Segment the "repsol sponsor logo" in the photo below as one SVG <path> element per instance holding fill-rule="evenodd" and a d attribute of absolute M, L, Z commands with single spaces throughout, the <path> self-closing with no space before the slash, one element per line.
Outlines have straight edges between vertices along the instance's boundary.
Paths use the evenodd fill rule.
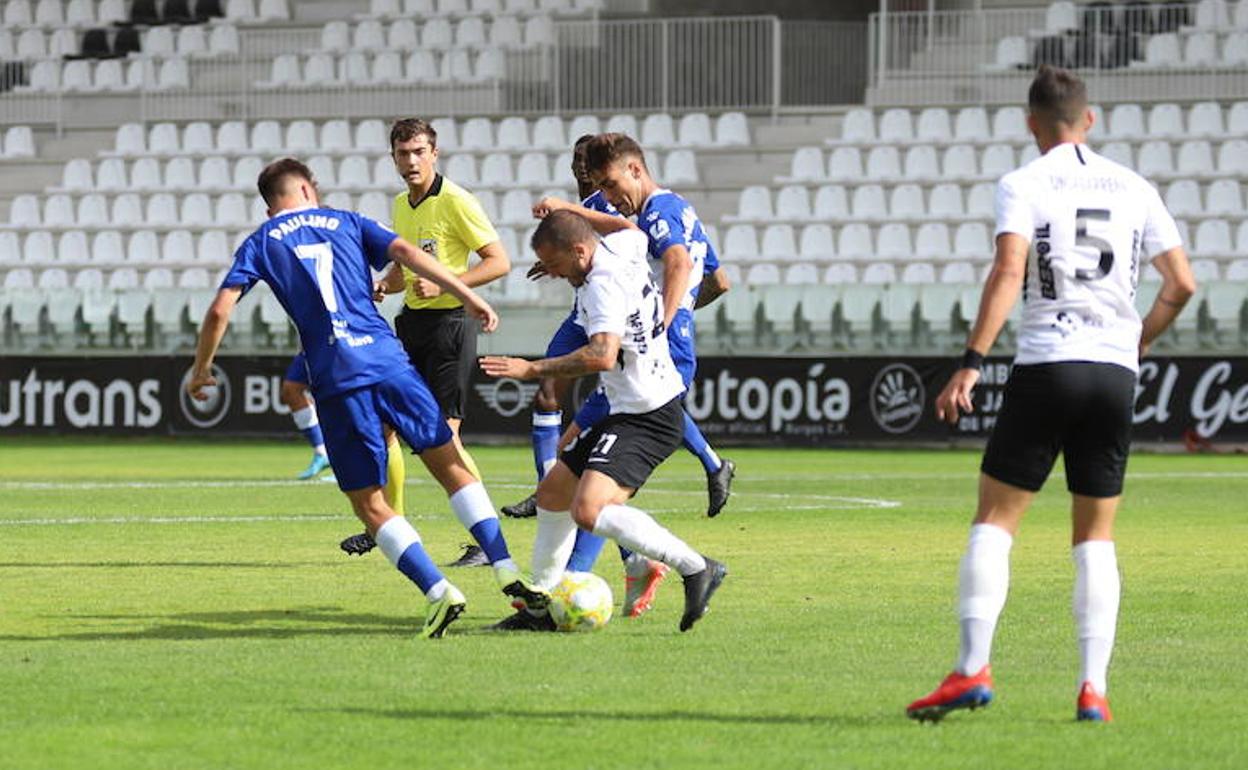
<path fill-rule="evenodd" d="M 1233 378 L 1234 368 L 1231 362 L 1224 360 L 1205 365 L 1191 389 L 1186 410 L 1182 408 L 1181 400 L 1176 416 L 1176 387 L 1180 379 L 1180 364 L 1171 361 L 1163 366 L 1157 362 L 1147 360 L 1141 364 L 1136 390 L 1134 423 L 1138 425 L 1151 422 L 1166 424 L 1175 416 L 1193 421 L 1191 426 L 1203 438 L 1212 438 L 1230 424 L 1236 426 L 1248 423 L 1248 381 Z"/>
<path fill-rule="evenodd" d="M 839 377 L 825 377 L 826 365 L 818 362 L 808 369 L 804 381 L 790 376 L 770 381 L 757 377 L 736 377 L 731 368 L 724 368 L 714 378 L 692 382 L 685 404 L 687 411 L 696 420 L 748 421 L 765 423 L 772 432 L 778 432 L 794 423 L 838 423 L 844 421 L 850 413 L 851 396 L 850 385 Z"/>
<path fill-rule="evenodd" d="M 47 379 L 41 378 L 37 367 L 32 367 L 25 376 L 0 382 L 0 427 L 21 426 L 68 427 L 83 429 L 106 427 L 149 428 L 157 426 L 162 421 L 161 384 L 157 379 L 132 380 L 117 378 L 102 383 L 83 378 L 65 378 Z"/>

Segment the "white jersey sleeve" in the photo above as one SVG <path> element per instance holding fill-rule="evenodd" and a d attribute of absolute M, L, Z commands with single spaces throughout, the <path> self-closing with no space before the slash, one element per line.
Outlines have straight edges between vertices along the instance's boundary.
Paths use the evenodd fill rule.
<path fill-rule="evenodd" d="M 1149 259 L 1183 244 L 1176 222 L 1165 206 L 1157 190 L 1151 190 L 1152 194 L 1149 198 L 1147 216 L 1142 235 L 1142 257 Z"/>
<path fill-rule="evenodd" d="M 995 205 L 996 215 L 996 226 L 994 235 L 998 236 L 1004 233 L 1011 233 L 1023 236 L 1029 241 L 1032 239 L 1035 228 L 1033 212 L 1024 192 L 1018 189 L 1026 181 L 1006 175 L 997 184 Z"/>
<path fill-rule="evenodd" d="M 592 272 L 581 292 L 585 314 L 584 325 L 587 336 L 604 333 L 622 337 L 626 330 L 625 320 L 628 310 L 628 301 L 626 289 L 613 273 L 605 270 Z"/>

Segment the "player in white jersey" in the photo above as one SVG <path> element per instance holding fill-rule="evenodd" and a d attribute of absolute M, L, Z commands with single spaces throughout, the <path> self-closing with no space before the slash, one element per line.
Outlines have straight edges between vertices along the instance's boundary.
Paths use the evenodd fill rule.
<path fill-rule="evenodd" d="M 980 376 L 980 365 L 1000 331 L 1021 289 L 1024 303 L 1018 349 L 1000 412 L 982 460 L 978 506 L 959 576 L 960 653 L 954 670 L 933 692 L 908 706 L 909 717 L 936 720 L 955 709 L 985 707 L 994 697 L 989 655 L 996 624 L 1005 602 L 1009 579 L 1009 552 L 1022 517 L 1062 451 L 1068 489 L 1072 495 L 1072 555 L 1076 570 L 1073 604 L 1081 664 L 1076 710 L 1077 720 L 1110 721 L 1106 679 L 1115 634 L 1120 584 L 1112 536 L 1125 473 L 1139 359 L 1184 307 L 1196 288 L 1175 224 L 1154 188 L 1137 174 L 1089 151 L 1085 137 L 1093 121 L 1083 82 L 1067 71 L 1043 66 L 1030 86 L 1028 123 L 1042 156 L 1000 179 L 997 197 L 996 253 L 962 363 L 936 401 L 937 417 L 956 424 L 960 412 L 972 412 L 972 391 Z M 1140 271 L 1150 259 L 1164 283 L 1142 322 L 1133 302 Z"/>
<path fill-rule="evenodd" d="M 512 357 L 485 357 L 480 364 L 487 375 L 525 380 L 549 376 L 574 377 L 600 372 L 611 413 L 573 440 L 537 488 L 538 528 L 533 554 L 534 582 L 553 587 L 562 576 L 579 527 L 675 569 L 684 578 L 685 606 L 679 629 L 686 631 L 704 615 L 709 600 L 728 572 L 723 564 L 699 554 L 642 511 L 626 504 L 658 465 L 682 444 L 684 383 L 671 357 L 663 323 L 663 298 L 652 282 L 646 258 L 648 238 L 631 223 L 601 239 L 581 212 L 559 210 L 548 213 L 533 235 L 532 245 L 548 275 L 565 278 L 578 288 L 577 311 L 589 340 L 586 345 L 566 355 L 532 362 Z M 553 623 L 544 610 L 523 610 L 499 624 L 500 630 L 553 630 Z"/>

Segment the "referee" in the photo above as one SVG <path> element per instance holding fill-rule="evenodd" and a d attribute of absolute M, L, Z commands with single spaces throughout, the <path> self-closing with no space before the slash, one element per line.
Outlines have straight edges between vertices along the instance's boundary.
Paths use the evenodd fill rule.
<path fill-rule="evenodd" d="M 470 193 L 435 170 L 438 155 L 436 131 L 430 123 L 415 117 L 395 121 L 390 134 L 392 160 L 407 189 L 393 198 L 392 219 L 395 231 L 446 266 L 469 287 L 476 288 L 505 276 L 510 269 L 509 257 L 478 200 Z M 458 429 L 464 417 L 471 372 L 476 358 L 476 327 L 459 300 L 431 282 L 395 264 L 384 280 L 386 294 L 406 291 L 405 306 L 396 319 L 395 327 L 414 367 L 429 384 L 462 451 Z M 477 252 L 481 261 L 469 268 L 470 253 Z M 475 466 L 470 459 L 466 460 L 476 474 Z"/>

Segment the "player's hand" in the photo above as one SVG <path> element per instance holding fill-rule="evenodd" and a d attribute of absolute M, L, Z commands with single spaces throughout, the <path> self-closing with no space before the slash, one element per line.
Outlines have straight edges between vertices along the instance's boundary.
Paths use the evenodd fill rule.
<path fill-rule="evenodd" d="M 547 276 L 548 275 L 545 266 L 542 262 L 538 261 L 531 266 L 526 273 L 526 277 L 530 280 L 536 281 Z"/>
<path fill-rule="evenodd" d="M 205 392 L 205 388 L 213 387 L 217 385 L 217 381 L 210 373 L 200 372 L 194 372 L 189 380 L 187 384 L 187 390 L 191 397 L 197 400 L 205 400 L 210 397 L 210 393 Z"/>
<path fill-rule="evenodd" d="M 937 398 L 935 404 L 937 418 L 950 424 L 956 424 L 961 414 L 973 413 L 972 392 L 982 373 L 978 368 L 961 368 L 956 371 Z"/>
<path fill-rule="evenodd" d="M 557 451 L 561 453 L 581 434 L 581 427 L 574 421 L 565 429 L 558 442 L 557 447 Z"/>
<path fill-rule="evenodd" d="M 481 326 L 481 331 L 485 333 L 491 333 L 497 329 L 500 321 L 499 316 L 492 306 L 478 295 L 473 292 L 464 302 L 464 307 L 472 316 L 478 320 Z"/>
<path fill-rule="evenodd" d="M 382 302 L 385 298 L 387 293 L 385 283 L 382 281 L 375 281 L 373 285 L 373 301 L 378 302 Z"/>
<path fill-rule="evenodd" d="M 532 363 L 521 358 L 502 356 L 486 356 L 481 358 L 479 363 L 483 372 L 490 376 L 499 378 L 506 377 L 521 380 L 534 378 Z"/>
<path fill-rule="evenodd" d="M 423 299 L 432 299 L 440 296 L 443 292 L 442 287 L 433 281 L 422 277 L 416 277 L 413 281 L 412 286 L 417 296 Z"/>
<path fill-rule="evenodd" d="M 544 219 L 547 215 L 553 211 L 565 208 L 574 208 L 570 203 L 554 196 L 546 196 L 535 203 L 532 209 L 533 216 L 538 219 Z"/>

